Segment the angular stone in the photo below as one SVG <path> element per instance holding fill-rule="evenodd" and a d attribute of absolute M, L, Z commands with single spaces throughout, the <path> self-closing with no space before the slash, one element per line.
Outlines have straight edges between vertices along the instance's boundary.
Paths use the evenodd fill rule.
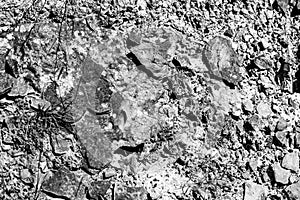
<path fill-rule="evenodd" d="M 103 197 L 106 193 L 108 189 L 109 189 L 111 184 L 110 181 L 95 181 L 93 182 L 92 182 L 88 191 L 90 198 L 95 199 L 100 199 L 98 198 L 103 199 L 99 197 Z"/>
<path fill-rule="evenodd" d="M 254 160 L 250 160 L 248 163 L 248 164 L 252 171 L 256 171 L 258 166 L 258 160 L 252 159 Z"/>
<path fill-rule="evenodd" d="M 264 70 L 269 69 L 273 66 L 272 65 L 271 61 L 270 61 L 263 57 L 257 57 L 256 59 L 255 57 L 254 64 L 255 66 L 261 70 Z"/>
<path fill-rule="evenodd" d="M 283 168 L 289 169 L 294 171 L 297 172 L 299 171 L 299 158 L 298 151 L 295 151 L 291 153 L 287 153 L 284 157 L 281 164 Z"/>
<path fill-rule="evenodd" d="M 263 172 L 262 177 L 263 182 L 269 182 L 270 180 L 270 178 L 267 172 Z"/>
<path fill-rule="evenodd" d="M 272 165 L 272 167 L 274 174 L 275 181 L 278 183 L 284 184 L 288 184 L 289 182 L 289 178 L 291 174 L 290 170 L 283 169 L 280 165 L 279 163 L 276 163 Z"/>
<path fill-rule="evenodd" d="M 286 11 L 287 13 L 289 2 L 289 0 L 275 0 L 274 4 L 275 2 L 285 14 L 287 14 Z"/>
<path fill-rule="evenodd" d="M 17 78 L 19 79 L 15 79 L 13 85 L 12 89 L 9 93 L 9 96 L 24 96 L 29 92 L 31 88 L 27 82 L 22 78 Z"/>
<path fill-rule="evenodd" d="M 264 199 L 265 195 L 265 191 L 264 186 L 254 183 L 250 181 L 246 181 L 244 185 L 244 195 L 243 200 L 259 200 Z"/>
<path fill-rule="evenodd" d="M 288 199 L 293 200 L 300 200 L 300 182 L 296 182 L 298 183 L 295 183 L 291 185 L 288 186 L 285 190 L 288 196 Z"/>
<path fill-rule="evenodd" d="M 249 112 L 253 112 L 254 108 L 252 101 L 248 99 L 247 98 L 244 102 L 243 100 L 243 107 L 245 111 Z"/>
<path fill-rule="evenodd" d="M 40 109 L 44 111 L 51 109 L 51 103 L 46 100 L 42 99 L 34 98 L 30 98 L 31 103 L 31 107 L 35 109 Z"/>
<path fill-rule="evenodd" d="M 295 135 L 295 139 L 294 137 L 295 141 L 295 147 L 300 148 L 300 132 L 296 132 Z"/>
<path fill-rule="evenodd" d="M 207 67 L 213 77 L 217 79 L 226 80 L 227 82 L 235 84 L 241 80 L 241 75 L 239 69 L 239 60 L 237 55 L 233 49 L 231 44 L 229 40 L 225 38 L 218 36 L 209 41 L 203 52 L 203 56 L 202 57 L 203 61 Z"/>
<path fill-rule="evenodd" d="M 52 176 L 43 183 L 42 189 L 45 193 L 51 195 L 49 196 L 54 196 L 64 198 L 73 199 L 76 195 L 76 191 L 78 190 L 79 182 L 76 178 L 75 174 L 64 168 L 54 172 Z"/>
<path fill-rule="evenodd" d="M 71 145 L 71 141 L 68 140 L 70 139 L 64 138 L 65 137 L 61 134 L 63 133 L 59 133 L 56 135 L 52 135 L 50 141 L 50 143 L 52 147 L 55 154 L 64 154 L 69 150 Z"/>
<path fill-rule="evenodd" d="M 280 118 L 278 122 L 277 121 L 276 130 L 281 131 L 282 131 L 287 128 L 287 121 L 285 119 L 281 118 Z"/>
<path fill-rule="evenodd" d="M 28 170 L 30 169 L 24 169 L 20 171 L 20 177 L 22 181 L 28 184 L 33 182 L 33 180 L 34 180 L 32 175 L 30 171 Z"/>
<path fill-rule="evenodd" d="M 275 133 L 276 142 L 281 146 L 288 146 L 288 133 L 283 131 L 279 131 Z"/>
<path fill-rule="evenodd" d="M 147 199 L 147 192 L 144 188 L 140 187 L 125 187 L 121 189 L 124 191 L 116 195 L 116 200 L 142 200 Z"/>
<path fill-rule="evenodd" d="M 79 139 L 81 143 L 88 161 L 89 167 L 97 169 L 100 169 L 111 161 L 112 157 L 111 141 L 109 139 L 105 134 L 97 125 L 95 121 L 98 119 L 93 118 L 89 118 L 90 116 L 89 117 L 85 117 L 85 119 L 81 122 L 77 124 L 77 127 Z"/>

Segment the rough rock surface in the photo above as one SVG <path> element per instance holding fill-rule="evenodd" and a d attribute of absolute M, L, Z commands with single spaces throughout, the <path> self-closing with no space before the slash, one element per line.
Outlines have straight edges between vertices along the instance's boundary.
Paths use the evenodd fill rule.
<path fill-rule="evenodd" d="M 284 156 L 281 164 L 283 168 L 289 169 L 294 171 L 297 172 L 299 171 L 299 155 L 298 151 L 295 151 L 291 153 L 288 153 Z"/>
<path fill-rule="evenodd" d="M 276 164 L 273 164 L 272 168 L 274 173 L 274 177 L 276 182 L 282 184 L 288 184 L 289 182 L 289 178 L 291 174 L 290 170 L 283 169 L 280 165 L 279 163 L 274 163 Z"/>
<path fill-rule="evenodd" d="M 292 184 L 288 186 L 285 190 L 288 195 L 288 198 L 294 200 L 299 200 L 300 198 L 300 182 L 299 182 Z"/>
<path fill-rule="evenodd" d="M 235 84 L 242 79 L 239 70 L 239 66 L 240 64 L 237 56 L 231 45 L 230 40 L 227 39 L 222 37 L 216 37 L 212 39 L 211 39 L 206 46 L 203 52 L 203 56 L 202 58 L 208 69 L 211 77 L 215 79 L 222 80 L 223 79 L 228 82 Z"/>
<path fill-rule="evenodd" d="M 242 199 L 247 200 L 260 200 L 265 198 L 265 190 L 264 186 L 254 183 L 250 181 L 246 182 L 244 188 L 245 186 L 244 198 Z"/>
<path fill-rule="evenodd" d="M 163 200 L 230 199 L 298 199 L 300 130 L 300 69 L 299 0 L 200 1 L 114 0 L 34 1 L 7 0 L 0 3 L 0 199 L 70 199 L 74 200 L 105 199 Z"/>
<path fill-rule="evenodd" d="M 43 188 L 44 192 L 48 193 L 53 196 L 55 197 L 62 198 L 74 199 L 77 195 L 78 190 L 79 186 L 79 181 L 74 174 L 66 169 L 60 169 L 52 173 L 51 177 L 46 180 L 43 184 Z"/>

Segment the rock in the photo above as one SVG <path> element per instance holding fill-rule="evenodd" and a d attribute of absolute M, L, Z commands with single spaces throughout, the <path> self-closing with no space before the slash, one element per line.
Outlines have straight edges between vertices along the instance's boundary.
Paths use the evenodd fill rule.
<path fill-rule="evenodd" d="M 41 110 L 45 111 L 51 109 L 51 106 L 50 102 L 47 101 L 47 100 L 35 98 L 34 97 L 30 98 L 30 100 L 31 104 L 30 104 L 32 108 L 39 110 Z"/>
<path fill-rule="evenodd" d="M 270 178 L 267 172 L 263 172 L 262 177 L 263 182 L 269 182 L 270 180 Z"/>
<path fill-rule="evenodd" d="M 245 111 L 249 112 L 253 112 L 254 108 L 252 101 L 248 99 L 246 99 L 243 103 L 243 107 Z"/>
<path fill-rule="evenodd" d="M 225 36 L 232 38 L 234 34 L 233 30 L 231 28 L 227 28 L 224 33 Z"/>
<path fill-rule="evenodd" d="M 29 169 L 24 169 L 20 171 L 20 177 L 23 182 L 29 184 L 29 183 L 33 183 L 33 178 L 31 173 Z"/>
<path fill-rule="evenodd" d="M 105 195 L 107 191 L 110 187 L 111 183 L 110 181 L 95 181 L 93 182 L 92 182 L 90 187 L 89 188 L 88 192 L 90 199 L 102 199 L 104 195 Z"/>
<path fill-rule="evenodd" d="M 257 106 L 257 111 L 260 116 L 264 118 L 266 118 L 273 113 L 272 112 L 272 111 L 269 104 L 264 102 L 260 102 Z"/>
<path fill-rule="evenodd" d="M 258 44 L 261 50 L 263 50 L 267 49 L 270 45 L 266 38 L 265 38 L 261 39 L 261 40 Z"/>
<path fill-rule="evenodd" d="M 91 122 L 85 119 L 86 120 L 82 121 L 80 125 L 78 124 L 77 128 L 79 133 L 78 134 L 84 153 L 86 156 L 89 168 L 90 167 L 96 169 L 100 169 L 107 164 L 112 161 L 112 155 L 111 142 L 104 132 L 100 130 Z"/>
<path fill-rule="evenodd" d="M 299 158 L 298 151 L 294 151 L 291 153 L 287 153 L 284 157 L 281 164 L 283 168 L 289 169 L 294 171 L 297 172 L 299 171 Z"/>
<path fill-rule="evenodd" d="M 275 0 L 273 4 L 273 7 L 275 7 L 275 9 L 280 10 L 284 13 L 287 14 L 288 8 L 289 0 Z"/>
<path fill-rule="evenodd" d="M 253 160 L 255 159 L 251 160 L 248 162 L 248 164 L 251 169 L 251 170 L 255 172 L 257 170 L 258 164 L 258 160 Z"/>
<path fill-rule="evenodd" d="M 262 128 L 263 127 L 263 123 L 261 117 L 260 119 L 259 115 L 255 114 L 253 115 L 247 120 L 246 124 L 251 126 L 247 127 L 254 130 L 258 130 Z"/>
<path fill-rule="evenodd" d="M 19 79 L 15 79 L 13 83 L 13 86 L 11 90 L 8 95 L 11 96 L 15 97 L 16 96 L 24 96 L 32 89 L 26 81 L 22 78 L 17 78 Z"/>
<path fill-rule="evenodd" d="M 71 141 L 68 140 L 70 139 L 64 138 L 63 133 L 59 133 L 56 135 L 52 135 L 50 139 L 50 143 L 53 149 L 54 153 L 55 154 L 59 155 L 64 154 L 69 150 L 71 145 Z"/>
<path fill-rule="evenodd" d="M 147 192 L 144 188 L 140 187 L 129 187 L 123 186 L 123 187 L 120 193 L 116 194 L 116 200 L 140 200 L 149 199 Z M 150 198 L 151 199 L 152 199 L 151 195 Z M 121 185 L 120 187 L 122 187 Z"/>
<path fill-rule="evenodd" d="M 300 59 L 300 44 L 298 47 L 297 54 L 296 52 L 297 59 Z M 298 3 L 299 5 L 300 7 L 300 2 Z M 300 11 L 300 8 L 299 9 Z"/>
<path fill-rule="evenodd" d="M 242 111 L 242 105 L 240 103 L 236 103 L 232 108 L 232 112 L 231 110 L 233 116 L 238 117 L 241 115 Z"/>
<path fill-rule="evenodd" d="M 239 62 L 237 54 L 235 53 L 229 40 L 225 38 L 218 36 L 209 41 L 203 52 L 203 56 L 202 57 L 203 61 L 207 67 L 211 74 L 211 76 L 215 76 L 215 78 L 218 78 L 222 80 L 222 79 L 230 83 L 235 84 L 241 80 L 241 75 L 239 69 Z"/>
<path fill-rule="evenodd" d="M 282 168 L 279 163 L 276 163 L 272 165 L 272 167 L 274 174 L 275 181 L 278 183 L 284 184 L 288 184 L 289 182 L 289 178 L 291 174 L 292 173 L 288 170 Z"/>
<path fill-rule="evenodd" d="M 63 198 L 74 199 L 75 196 L 79 186 L 79 182 L 76 178 L 75 174 L 64 168 L 63 168 L 54 172 L 52 176 L 43 183 L 42 189 L 44 193 L 54 196 Z"/>
<path fill-rule="evenodd" d="M 298 176 L 296 175 L 298 174 L 292 173 L 289 179 L 290 183 L 293 183 L 291 184 L 298 182 L 300 180 Z"/>
<path fill-rule="evenodd" d="M 300 182 L 296 182 L 298 183 L 295 183 L 291 185 L 288 186 L 285 190 L 288 196 L 288 199 L 293 200 L 300 200 Z"/>
<path fill-rule="evenodd" d="M 250 181 L 246 181 L 244 185 L 244 200 L 260 200 L 265 198 L 265 191 L 264 186 L 254 183 Z"/>
<path fill-rule="evenodd" d="M 285 119 L 281 118 L 280 118 L 278 122 L 277 121 L 276 130 L 281 131 L 282 131 L 287 128 L 287 121 Z"/>
<path fill-rule="evenodd" d="M 260 56 L 258 57 L 256 57 L 253 62 L 253 63 L 255 66 L 256 67 L 261 70 L 264 70 L 269 69 L 273 66 L 272 65 L 271 61 L 264 57 Z"/>
<path fill-rule="evenodd" d="M 115 170 L 113 169 L 106 169 L 103 174 L 103 178 L 106 179 L 107 179 L 111 178 L 117 174 Z"/>
<path fill-rule="evenodd" d="M 280 146 L 286 147 L 287 145 L 288 147 L 288 133 L 283 131 L 279 131 L 275 133 L 275 140 L 274 142 Z"/>
<path fill-rule="evenodd" d="M 294 137 L 295 141 L 295 147 L 300 148 L 300 132 L 296 132 L 295 135 L 295 139 Z"/>

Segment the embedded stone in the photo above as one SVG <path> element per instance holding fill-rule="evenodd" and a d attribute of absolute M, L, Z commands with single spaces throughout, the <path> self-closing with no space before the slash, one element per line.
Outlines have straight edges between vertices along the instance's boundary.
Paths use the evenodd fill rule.
<path fill-rule="evenodd" d="M 290 170 L 287 170 L 281 167 L 279 163 L 274 163 L 272 167 L 274 174 L 275 181 L 278 183 L 284 184 L 288 184 L 289 182 L 289 178 L 291 174 Z"/>
<path fill-rule="evenodd" d="M 227 81 L 227 82 L 235 84 L 241 80 L 241 75 L 239 69 L 239 61 L 238 57 L 231 44 L 229 40 L 223 37 L 218 36 L 209 41 L 203 52 L 203 54 L 202 58 L 210 73 L 214 78 Z"/>
<path fill-rule="evenodd" d="M 300 182 L 298 182 L 293 184 L 292 184 L 288 186 L 285 190 L 288 196 L 288 199 L 295 200 L 300 200 Z"/>
<path fill-rule="evenodd" d="M 291 153 L 287 153 L 284 157 L 282 161 L 282 164 L 281 164 L 283 168 L 289 169 L 294 171 L 297 172 L 299 171 L 299 156 L 297 151 L 295 151 Z"/>
<path fill-rule="evenodd" d="M 264 199 L 265 195 L 265 191 L 264 186 L 254 183 L 250 181 L 246 181 L 244 185 L 244 200 L 259 200 Z"/>

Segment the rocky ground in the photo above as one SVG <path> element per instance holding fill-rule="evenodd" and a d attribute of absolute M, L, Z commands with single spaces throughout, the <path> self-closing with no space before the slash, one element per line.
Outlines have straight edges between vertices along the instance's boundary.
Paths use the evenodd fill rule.
<path fill-rule="evenodd" d="M 299 31 L 300 1 L 296 0 L 188 0 L 184 1 L 172 0 L 163 1 L 151 0 L 67 0 L 63 1 L 43 0 L 31 0 L 25 1 L 7 0 L 0 3 L 0 156 L 0 200 L 16 199 L 44 200 L 53 199 L 82 200 L 207 200 L 215 199 L 226 200 L 300 200 L 300 173 L 299 162 L 300 134 L 300 73 L 299 68 L 300 52 Z"/>

